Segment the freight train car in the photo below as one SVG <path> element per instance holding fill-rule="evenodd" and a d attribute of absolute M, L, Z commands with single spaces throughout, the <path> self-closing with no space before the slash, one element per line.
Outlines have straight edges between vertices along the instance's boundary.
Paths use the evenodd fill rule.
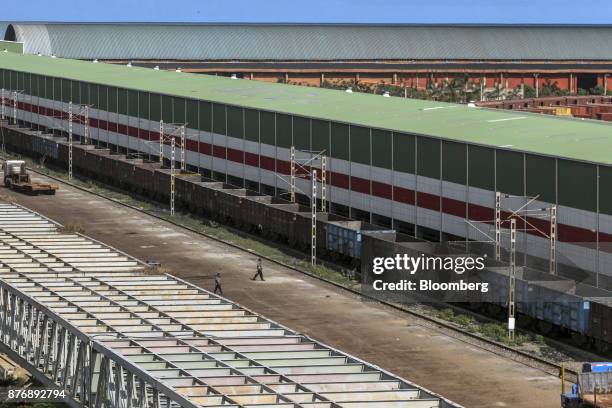
<path fill-rule="evenodd" d="M 577 345 L 591 345 L 600 350 L 606 350 L 612 342 L 612 334 L 608 324 L 612 316 L 612 292 L 577 283 L 572 280 L 527 268 L 518 268 L 516 289 L 519 320 L 523 325 L 550 334 L 557 332 L 570 336 Z M 177 171 L 176 181 L 177 203 L 189 210 L 250 232 L 261 233 L 265 237 L 307 252 L 310 247 L 311 212 L 304 206 L 220 182 L 207 180 L 197 174 L 181 174 Z M 361 270 L 362 282 L 367 285 L 371 283 L 371 267 L 374 257 L 393 257 L 397 254 L 407 253 L 415 257 L 425 254 L 436 256 L 464 256 L 466 252 L 447 244 L 427 242 L 411 236 L 328 213 L 317 213 L 317 252 L 335 261 L 342 261 Z M 89 176 L 164 201 L 168 199 L 170 180 L 169 169 L 161 168 L 158 163 L 148 163 L 138 159 L 129 159 L 119 154 L 109 154 L 108 149 L 97 149 L 89 145 L 75 144 L 73 150 L 74 168 L 82 171 Z M 469 299 L 421 297 L 410 299 L 421 301 L 441 301 L 467 303 L 482 312 L 499 317 L 505 313 L 505 298 L 508 292 L 508 268 L 504 263 L 489 261 L 486 268 L 475 279 L 488 282 L 491 288 L 485 297 L 473 296 Z M 67 158 L 67 144 L 65 139 L 5 125 L 0 129 L 4 132 L 6 148 L 36 157 L 42 157 L 38 146 L 45 144 L 59 151 L 57 165 L 66 166 L 61 157 Z M 478 253 L 491 255 L 491 249 L 481 243 L 473 243 L 470 248 Z M 437 274 L 434 281 L 442 282 L 447 275 Z M 394 296 L 393 301 L 406 301 L 401 297 Z"/>
<path fill-rule="evenodd" d="M 515 290 L 516 308 L 520 324 L 548 335 L 560 335 L 570 338 L 574 344 L 585 347 L 589 346 L 601 351 L 608 350 L 612 345 L 612 333 L 609 328 L 612 317 L 612 292 L 540 271 L 525 267 L 516 267 L 516 283 Z M 460 275 L 461 279 L 465 279 L 471 282 L 488 282 L 488 289 L 486 293 L 472 292 L 468 295 L 464 294 L 432 293 L 425 298 L 409 293 L 403 294 L 404 298 L 395 294 L 392 299 L 399 302 L 428 301 L 443 301 L 464 304 L 488 315 L 500 318 L 507 316 L 509 268 L 506 263 L 495 261 L 490 256 L 486 262 L 486 268 L 481 271 Z M 411 257 L 429 256 L 434 257 L 483 256 L 482 252 L 467 253 L 448 245 L 425 242 L 416 242 L 409 237 L 398 234 L 379 234 L 363 233 L 361 271 L 364 283 L 370 284 L 381 276 L 373 274 L 374 258 L 407 254 Z M 440 270 L 420 272 L 435 281 L 450 281 L 453 277 L 445 276 Z M 410 278 L 404 275 L 400 278 Z"/>
<path fill-rule="evenodd" d="M 1 53 L 0 58 L 0 88 L 17 92 L 16 120 L 28 127 L 65 134 L 69 101 L 75 108 L 89 105 L 90 142 L 109 150 L 99 154 L 92 151 L 73 155 L 83 163 L 73 163 L 75 169 L 97 167 L 104 181 L 135 189 L 163 201 L 169 197 L 168 170 L 149 169 L 134 178 L 127 176 L 150 164 L 132 160 L 134 153 L 157 160 L 160 121 L 186 124 L 186 167 L 204 175 L 179 186 L 180 194 L 201 195 L 202 201 L 189 204 L 225 222 L 260 230 L 266 236 L 297 247 L 310 247 L 307 208 L 277 197 L 287 189 L 278 176 L 288 177 L 290 148 L 294 145 L 302 159 L 309 159 L 313 152 L 323 152 L 330 158 L 328 194 L 332 214 L 373 223 L 417 237 L 443 241 L 458 237 L 477 241 L 486 238 L 476 229 L 470 229 L 464 220 L 478 220 L 484 227 L 493 217 L 497 190 L 510 198 L 503 204 L 515 209 L 534 197 L 533 205 L 543 208 L 558 206 L 558 274 L 583 277 L 589 284 L 612 289 L 612 198 L 609 187 L 612 183 L 610 128 L 603 124 L 465 107 L 457 105 L 342 93 L 333 91 L 239 81 L 75 61 Z M 361 232 L 367 226 L 348 223 L 341 225 L 356 242 L 346 248 L 333 243 L 333 236 L 324 235 L 316 243 L 338 254 L 338 246 L 352 262 Z M 530 260 L 548 257 L 548 241 L 537 232 L 522 233 Z M 19 132 L 11 142 L 16 150 L 40 156 L 40 148 L 32 144 L 41 134 Z M 247 187 L 269 197 L 248 196 L 224 190 Z M 83 136 L 83 115 L 75 114 L 74 137 Z M 66 143 L 58 143 L 58 164 L 67 165 Z M 246 219 L 238 199 L 251 201 L 253 218 Z M 298 189 L 308 191 L 310 179 L 297 179 Z M 547 220 L 529 219 L 543 229 L 551 228 Z M 87 162 L 96 158 L 101 162 L 95 165 Z M 322 221 L 324 232 L 330 222 Z M 125 152 L 128 157 L 110 153 Z M 140 176 L 144 184 L 133 181 Z"/>
<path fill-rule="evenodd" d="M 69 103 L 73 105 L 75 138 L 84 134 L 83 105 L 89 105 L 89 139 L 95 144 L 126 155 L 158 159 L 160 122 L 185 125 L 187 170 L 202 173 L 208 179 L 274 196 L 286 193 L 292 146 L 299 160 L 308 161 L 321 152 L 329 158 L 327 171 L 329 208 L 333 214 L 382 226 L 424 239 L 442 241 L 459 237 L 474 240 L 486 239 L 485 234 L 466 226 L 465 219 L 484 221 L 493 219 L 496 191 L 512 197 L 502 204 L 511 212 L 533 197 L 536 208 L 558 207 L 559 274 L 577 279 L 584 276 L 591 285 L 612 289 L 612 199 L 609 195 L 612 175 L 610 128 L 605 124 L 427 101 L 421 101 L 263 83 L 68 60 L 4 53 L 0 57 L 0 87 L 5 89 L 6 114 L 16 112 L 16 119 L 32 128 L 66 132 Z M 530 243 L 524 248 L 531 259 L 548 257 L 545 237 L 535 231 L 519 232 Z M 309 191 L 311 181 L 307 178 L 297 180 L 298 190 Z M 530 221 L 547 230 L 549 222 L 531 217 Z M 566 104 L 584 104 L 584 98 L 567 98 Z M 606 102 L 603 98 L 591 97 L 589 104 Z M 158 190 L 153 193 L 165 198 L 169 191 Z M 10 106 L 15 91 L 18 106 Z M 169 157 L 169 146 L 164 146 L 164 156 Z"/>

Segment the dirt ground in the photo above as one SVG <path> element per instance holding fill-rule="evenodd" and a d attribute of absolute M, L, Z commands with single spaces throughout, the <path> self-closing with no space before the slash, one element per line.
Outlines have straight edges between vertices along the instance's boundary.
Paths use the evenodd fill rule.
<path fill-rule="evenodd" d="M 33 197 L 11 193 L 19 203 L 61 223 L 81 225 L 85 234 L 142 259 L 159 261 L 179 276 L 212 291 L 213 283 L 209 276 L 221 271 L 224 294 L 227 298 L 280 323 L 332 346 L 343 350 L 427 388 L 467 407 L 557 408 L 559 404 L 560 380 L 541 372 L 448 336 L 412 317 L 379 305 L 362 301 L 357 297 L 294 271 L 264 262 L 265 282 L 249 280 L 255 272 L 255 256 L 211 240 L 90 194 L 62 185 L 56 196 Z M 3 187 L 0 194 L 7 194 Z"/>

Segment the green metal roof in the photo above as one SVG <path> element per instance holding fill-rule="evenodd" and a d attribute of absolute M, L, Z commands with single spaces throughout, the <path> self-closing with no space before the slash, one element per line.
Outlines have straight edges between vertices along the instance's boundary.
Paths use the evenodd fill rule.
<path fill-rule="evenodd" d="M 544 115 L 469 107 L 462 105 L 358 93 L 349 93 L 327 89 L 241 80 L 185 73 L 181 73 L 74 60 L 7 53 L 0 53 L 0 68 L 165 94 L 311 117 L 403 132 L 434 136 L 455 141 L 485 145 L 604 164 L 612 164 L 612 125 L 605 122 L 567 119 Z"/>

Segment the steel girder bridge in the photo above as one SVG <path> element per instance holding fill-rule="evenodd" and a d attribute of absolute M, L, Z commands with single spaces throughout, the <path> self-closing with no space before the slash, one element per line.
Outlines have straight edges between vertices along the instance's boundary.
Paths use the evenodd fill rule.
<path fill-rule="evenodd" d="M 151 408 L 194 407 L 291 407 L 334 408 L 338 407 L 407 408 L 459 407 L 442 397 L 347 354 L 315 341 L 176 277 L 158 273 L 136 259 L 15 204 L 0 203 L 0 349 L 47 387 L 66 391 L 65 402 L 75 407 Z"/>

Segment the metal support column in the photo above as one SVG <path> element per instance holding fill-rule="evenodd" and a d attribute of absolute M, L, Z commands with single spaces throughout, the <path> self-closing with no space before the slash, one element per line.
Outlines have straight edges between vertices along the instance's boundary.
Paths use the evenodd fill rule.
<path fill-rule="evenodd" d="M 550 272 L 553 276 L 557 274 L 556 265 L 556 254 L 557 232 L 557 206 L 553 205 L 550 210 Z"/>
<path fill-rule="evenodd" d="M 185 126 L 181 125 L 180 130 L 181 150 L 181 163 L 180 167 L 181 171 L 182 172 L 186 170 L 185 152 L 186 146 L 185 130 Z"/>
<path fill-rule="evenodd" d="M 72 181 L 73 169 L 73 106 L 70 100 L 68 110 L 68 138 L 69 148 L 68 157 L 69 155 L 68 162 L 68 179 Z"/>
<path fill-rule="evenodd" d="M 13 94 L 13 124 L 16 125 L 17 123 L 17 95 L 18 95 L 16 91 L 14 91 Z"/>
<path fill-rule="evenodd" d="M 0 91 L 1 103 L 1 112 L 0 114 L 1 120 L 5 120 L 5 102 L 6 104 L 5 95 L 5 90 L 3 87 Z"/>
<path fill-rule="evenodd" d="M 508 335 L 510 340 L 514 340 L 515 334 L 515 296 L 516 274 L 515 264 L 516 258 L 516 219 L 512 217 L 511 221 L 510 240 L 510 254 L 509 277 L 508 310 Z"/>
<path fill-rule="evenodd" d="M 83 144 L 89 144 L 89 107 L 90 106 L 86 105 L 84 111 L 84 129 L 83 140 Z"/>
<path fill-rule="evenodd" d="M 171 152 L 170 175 L 170 213 L 172 217 L 174 215 L 175 207 L 175 140 L 173 136 L 171 139 Z"/>
<path fill-rule="evenodd" d="M 290 201 L 295 204 L 296 198 L 296 170 L 295 151 L 295 147 L 291 145 L 290 156 Z"/>
<path fill-rule="evenodd" d="M 311 243 L 311 261 L 312 265 L 316 265 L 316 228 L 317 206 L 317 171 L 313 169 L 312 174 L 312 201 L 311 205 L 312 215 L 312 220 Z"/>
<path fill-rule="evenodd" d="M 499 261 L 501 258 L 501 193 L 496 191 L 495 202 L 495 260 Z"/>
<path fill-rule="evenodd" d="M 163 166 L 163 153 L 164 133 L 164 124 L 163 120 L 160 120 L 159 131 L 159 161 L 161 166 Z"/>
<path fill-rule="evenodd" d="M 327 156 L 321 156 L 321 210 L 323 213 L 327 212 Z"/>

